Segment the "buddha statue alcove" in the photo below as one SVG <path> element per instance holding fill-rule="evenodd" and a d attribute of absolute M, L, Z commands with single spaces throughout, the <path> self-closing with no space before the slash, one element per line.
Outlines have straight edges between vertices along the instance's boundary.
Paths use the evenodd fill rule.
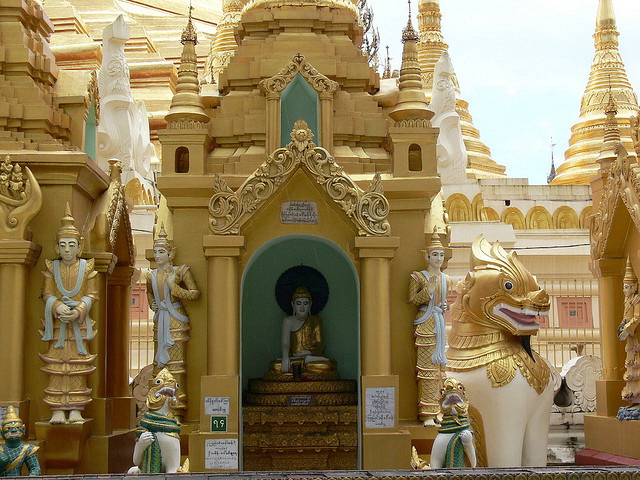
<path fill-rule="evenodd" d="M 337 362 L 326 355 L 322 321 L 319 315 L 327 302 L 329 290 L 323 275 L 317 270 L 305 265 L 286 270 L 276 283 L 276 297 L 281 308 L 287 315 L 283 318 L 280 328 L 279 346 L 282 356 L 270 362 L 264 377 L 250 379 L 244 397 L 243 420 L 244 464 L 248 470 L 282 470 L 287 465 L 297 465 L 297 469 L 340 469 L 357 467 L 357 381 L 340 379 Z M 304 465 L 295 459 L 302 455 L 306 456 Z"/>
<path fill-rule="evenodd" d="M 310 315 L 312 303 L 311 295 L 306 287 L 302 286 L 296 289 L 292 297 L 291 305 L 293 314 L 284 318 L 282 322 L 282 358 L 276 360 L 271 363 L 265 378 L 273 380 L 295 378 L 333 379 L 338 378 L 336 361 L 323 356 L 324 346 L 322 326 L 322 320 L 318 315 Z"/>

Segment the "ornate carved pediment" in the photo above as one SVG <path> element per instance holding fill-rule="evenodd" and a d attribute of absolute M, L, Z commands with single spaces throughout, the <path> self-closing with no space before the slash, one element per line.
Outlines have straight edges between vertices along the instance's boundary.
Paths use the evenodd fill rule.
<path fill-rule="evenodd" d="M 38 182 L 28 167 L 23 168 L 19 165 L 12 163 L 8 154 L 0 165 L 0 240 L 22 240 L 27 239 L 27 230 L 29 223 L 41 209 L 42 203 L 42 194 Z"/>
<path fill-rule="evenodd" d="M 357 186 L 344 172 L 327 150 L 317 146 L 312 142 L 313 134 L 304 120 L 298 120 L 291 135 L 292 140 L 286 147 L 276 150 L 242 185 L 236 192 L 230 189 L 219 174 L 214 177 L 214 194 L 209 203 L 210 229 L 215 234 L 239 234 L 240 228 L 291 176 L 299 168 L 307 169 L 324 191 L 341 209 L 357 228 L 359 235 L 368 236 L 389 236 L 390 226 L 387 218 L 389 211 L 389 203 L 383 192 L 380 176 L 376 174 L 373 181 L 366 191 Z"/>
<path fill-rule="evenodd" d="M 298 53 L 293 57 L 292 61 L 288 64 L 276 75 L 270 78 L 261 81 L 259 85 L 262 92 L 266 94 L 281 94 L 287 86 L 291 83 L 299 72 L 314 90 L 319 94 L 324 93 L 334 93 L 338 87 L 338 83 L 329 79 L 316 70 L 306 59 L 302 54 Z"/>
<path fill-rule="evenodd" d="M 602 197 L 596 213 L 592 216 L 590 225 L 591 253 L 593 259 L 598 259 L 604 256 L 606 247 L 609 242 L 615 210 L 619 201 L 624 204 L 636 228 L 640 231 L 640 166 L 635 157 L 629 157 L 623 146 L 619 143 L 616 147 L 617 160 L 610 165 L 607 179 Z"/>

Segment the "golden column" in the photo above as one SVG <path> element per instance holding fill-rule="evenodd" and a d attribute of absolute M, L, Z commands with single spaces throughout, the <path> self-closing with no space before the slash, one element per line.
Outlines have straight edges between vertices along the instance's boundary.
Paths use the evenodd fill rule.
<path fill-rule="evenodd" d="M 406 463 L 406 451 L 410 451 L 410 435 L 405 431 L 398 431 L 399 405 L 398 397 L 399 380 L 397 375 L 392 375 L 391 364 L 391 262 L 400 243 L 399 237 L 356 237 L 352 246 L 356 258 L 360 263 L 360 347 L 361 369 L 362 452 L 362 468 L 367 469 L 396 468 L 404 468 Z M 378 424 L 371 418 L 376 416 L 376 405 L 369 404 L 369 397 L 374 397 L 383 395 L 382 408 L 377 414 L 387 418 L 382 424 Z"/>
<path fill-rule="evenodd" d="M 0 336 L 0 349 L 3 353 L 3 357 L 9 361 L 10 368 L 6 369 L 2 376 L 2 391 L 0 395 L 0 404 L 4 405 L 11 404 L 18 407 L 25 400 L 24 383 L 24 337 L 26 326 L 27 274 L 30 268 L 34 266 L 41 252 L 41 247 L 33 242 L 25 240 L 4 240 L 0 241 L 0 285 L 2 285 L 1 299 L 3 322 L 3 332 Z M 24 420 L 28 422 L 27 414 L 22 409 L 21 414 Z"/>
<path fill-rule="evenodd" d="M 116 266 L 113 271 L 107 278 L 107 293 L 109 301 L 107 308 L 107 313 L 109 334 L 107 338 L 107 366 L 109 381 L 107 387 L 107 397 L 129 397 L 129 360 L 130 318 L 130 292 L 131 280 L 134 270 L 132 266 Z"/>
<path fill-rule="evenodd" d="M 205 451 L 206 441 L 233 441 L 239 450 L 240 438 L 240 410 L 241 404 L 240 383 L 240 289 L 239 262 L 245 248 L 245 240 L 244 236 L 216 235 L 203 236 L 203 250 L 208 264 L 206 293 L 207 301 L 207 375 L 202 377 L 199 406 L 200 416 L 200 424 L 199 431 L 189 435 L 189 452 L 190 464 L 193 471 L 202 471 L 206 470 Z M 211 432 L 211 416 L 223 416 L 226 421 L 226 430 Z M 214 401 L 218 406 L 214 412 L 207 409 Z M 220 409 L 219 405 L 228 405 Z"/>
<path fill-rule="evenodd" d="M 592 261 L 591 270 L 598 278 L 600 301 L 600 328 L 603 365 L 603 380 L 597 382 L 597 415 L 602 416 L 615 417 L 619 407 L 623 404 L 620 393 L 624 385 L 623 379 L 625 358 L 625 343 L 619 340 L 617 336 L 617 328 L 623 316 L 624 297 L 622 287 L 622 279 L 624 274 L 626 262 L 624 258 L 605 258 Z"/>
<path fill-rule="evenodd" d="M 28 239 L 28 227 L 30 222 L 40 211 L 42 204 L 42 194 L 38 183 L 29 168 L 23 168 L 17 164 L 13 164 L 8 155 L 2 163 L 2 171 L 3 175 L 0 179 L 0 284 L 2 288 L 0 295 L 2 308 L 3 330 L 0 336 L 0 350 L 10 366 L 3 374 L 0 391 L 0 405 L 12 404 L 21 408 L 21 414 L 25 423 L 29 424 L 27 403 L 24 385 L 25 344 L 27 289 L 27 277 L 30 267 L 34 266 L 41 252 L 41 247 Z"/>

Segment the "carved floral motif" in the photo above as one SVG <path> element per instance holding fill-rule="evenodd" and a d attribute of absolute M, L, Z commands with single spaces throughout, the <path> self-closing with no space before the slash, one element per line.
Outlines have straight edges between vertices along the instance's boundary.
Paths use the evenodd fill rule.
<path fill-rule="evenodd" d="M 25 166 L 24 170 L 20 165 L 12 163 L 10 157 L 6 156 L 4 161 L 0 163 L 0 239 L 26 239 L 27 229 L 30 220 L 39 212 L 42 205 L 42 196 L 40 187 L 30 169 Z"/>
<path fill-rule="evenodd" d="M 636 227 L 640 231 L 640 167 L 635 157 L 629 157 L 623 146 L 619 142 L 615 148 L 617 159 L 610 164 L 602 197 L 596 213 L 591 218 L 590 228 L 591 248 L 591 254 L 593 259 L 603 258 L 606 246 L 612 230 L 614 213 L 618 199 L 622 200 L 628 211 L 630 216 Z"/>
<path fill-rule="evenodd" d="M 293 173 L 299 167 L 305 167 L 329 196 L 357 226 L 359 235 L 372 236 L 389 236 L 390 227 L 387 217 L 389 213 L 389 203 L 384 195 L 380 175 L 376 174 L 370 186 L 365 192 L 348 177 L 327 150 L 317 146 L 312 142 L 313 134 L 304 120 L 298 120 L 291 135 L 292 140 L 286 147 L 276 150 L 243 184 L 236 192 L 232 191 L 220 175 L 214 177 L 214 194 L 209 203 L 210 229 L 214 234 L 238 234 L 241 226 Z"/>
<path fill-rule="evenodd" d="M 268 79 L 262 80 L 259 85 L 263 93 L 267 94 L 271 93 L 280 94 L 293 80 L 299 72 L 317 93 L 332 93 L 336 91 L 338 87 L 338 83 L 329 79 L 316 70 L 306 59 L 302 54 L 298 53 L 293 57 L 292 61 L 288 64 L 276 75 Z"/>

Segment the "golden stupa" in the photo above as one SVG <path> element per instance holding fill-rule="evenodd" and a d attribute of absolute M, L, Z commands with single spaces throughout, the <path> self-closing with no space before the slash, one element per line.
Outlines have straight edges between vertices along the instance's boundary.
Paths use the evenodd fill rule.
<path fill-rule="evenodd" d="M 433 86 L 433 80 L 435 65 L 443 52 L 447 52 L 448 46 L 445 42 L 441 29 L 441 17 L 439 0 L 420 0 L 418 8 L 419 42 L 417 46 L 424 87 L 428 99 L 430 99 Z M 460 116 L 460 120 L 463 138 L 467 151 L 468 158 L 467 173 L 479 178 L 494 177 L 505 177 L 505 167 L 496 163 L 491 157 L 491 152 L 488 146 L 484 144 L 480 138 L 480 133 L 473 123 L 469 110 L 469 103 L 461 98 L 457 76 L 453 75 L 453 79 L 456 95 L 456 111 Z"/>
<path fill-rule="evenodd" d="M 618 47 L 618 35 L 612 0 L 600 0 L 598 10 L 594 37 L 596 51 L 592 65 L 588 83 L 582 99 L 579 121 L 573 126 L 568 148 L 565 153 L 565 162 L 557 168 L 557 175 L 551 183 L 556 185 L 569 184 L 589 184 L 590 180 L 597 172 L 599 167 L 596 161 L 599 155 L 606 121 L 606 110 L 610 91 L 617 108 L 617 117 L 620 127 L 621 140 L 627 151 L 634 151 L 628 119 L 639 112 L 637 97 L 630 84 Z"/>

